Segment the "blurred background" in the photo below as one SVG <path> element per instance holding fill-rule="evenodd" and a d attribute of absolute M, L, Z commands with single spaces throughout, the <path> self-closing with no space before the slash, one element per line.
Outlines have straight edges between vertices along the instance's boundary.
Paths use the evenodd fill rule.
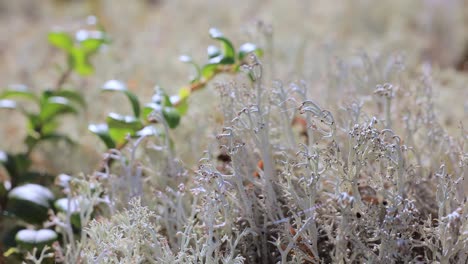
<path fill-rule="evenodd" d="M 143 98 L 151 96 L 157 84 L 171 93 L 188 82 L 189 68 L 177 60 L 180 54 L 191 54 L 196 61 L 204 62 L 208 45 L 213 43 L 208 34 L 209 27 L 217 27 L 237 45 L 246 41 L 262 42 L 260 30 L 272 30 L 273 47 L 270 59 L 265 57 L 265 63 L 271 66 L 271 77 L 286 82 L 303 80 L 316 90 L 316 102 L 333 103 L 336 98 L 327 94 L 331 80 L 343 80 L 347 69 L 363 66 L 356 58 L 368 56 L 376 69 L 384 68 L 389 58 L 400 58 L 407 76 L 418 76 L 424 63 L 431 63 L 434 82 L 434 95 L 442 123 L 455 132 L 460 120 L 468 124 L 468 1 L 464 0 L 312 0 L 265 0 L 259 1 L 243 0 L 229 1 L 207 0 L 188 1 L 178 0 L 13 0 L 0 0 L 0 91 L 13 83 L 22 83 L 36 91 L 52 87 L 56 82 L 65 59 L 61 53 L 47 44 L 47 33 L 57 27 L 71 31 L 80 28 L 90 16 L 95 16 L 112 38 L 112 43 L 92 60 L 97 72 L 90 77 L 72 76 L 67 85 L 81 90 L 89 103 L 88 110 L 65 128 L 82 146 L 73 150 L 66 146 L 56 146 L 49 151 L 63 151 L 63 155 L 46 156 L 47 146 L 35 158 L 47 170 L 74 172 L 90 172 L 100 160 L 100 153 L 104 148 L 96 137 L 88 132 L 86 124 L 103 120 L 108 111 L 131 112 L 123 97 L 103 97 L 98 88 L 108 79 L 119 79 L 127 83 L 130 89 Z M 208 127 L 208 120 L 215 120 L 217 96 L 212 86 L 192 97 L 190 118 L 184 118 L 181 128 L 175 131 L 176 136 L 183 137 L 184 144 L 177 144 L 182 159 L 189 164 L 196 162 L 214 131 Z M 21 149 L 25 123 L 19 114 L 0 112 L 0 149 L 12 150 Z M 377 83 L 368 82 L 369 87 L 364 87 L 367 92 Z M 382 83 L 390 80 L 375 80 Z"/>

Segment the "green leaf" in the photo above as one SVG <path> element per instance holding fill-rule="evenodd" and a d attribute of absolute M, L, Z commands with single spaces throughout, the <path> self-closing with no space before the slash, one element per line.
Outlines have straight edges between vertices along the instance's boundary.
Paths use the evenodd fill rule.
<path fill-rule="evenodd" d="M 151 125 L 144 127 L 144 128 L 137 132 L 137 136 L 151 136 L 160 135 L 161 133 L 155 126 Z"/>
<path fill-rule="evenodd" d="M 179 57 L 179 61 L 186 63 L 192 63 L 193 61 L 192 57 L 191 57 L 187 55 L 182 55 L 180 56 Z"/>
<path fill-rule="evenodd" d="M 48 40 L 50 44 L 58 48 L 68 52 L 73 48 L 74 43 L 72 37 L 67 33 L 58 31 L 56 32 L 50 32 L 48 35 Z"/>
<path fill-rule="evenodd" d="M 57 210 L 64 212 L 66 212 L 75 213 L 80 211 L 80 202 L 79 200 L 75 198 L 75 199 L 62 198 L 55 201 L 54 206 Z"/>
<path fill-rule="evenodd" d="M 154 111 L 156 112 L 160 112 L 162 111 L 162 107 L 161 104 L 153 103 L 149 103 L 144 106 L 142 113 L 145 120 L 150 121 L 149 118 L 149 117 Z"/>
<path fill-rule="evenodd" d="M 31 100 L 37 102 L 39 101 L 35 94 L 32 93 L 26 86 L 22 85 L 10 85 L 8 89 L 1 94 L 0 95 L 0 99 L 24 99 Z"/>
<path fill-rule="evenodd" d="M 202 71 L 202 77 L 206 80 L 211 79 L 217 73 L 218 69 L 218 64 L 207 64 L 203 66 Z"/>
<path fill-rule="evenodd" d="M 17 242 L 15 241 L 15 237 L 18 232 L 19 231 L 24 229 L 26 227 L 19 225 L 19 223 L 11 227 L 7 228 L 4 229 L 4 231 L 2 239 L 0 243 L 3 243 L 3 249 L 5 249 L 15 247 L 17 246 Z M 1 254 L 0 256 L 1 258 Z"/>
<path fill-rule="evenodd" d="M 95 72 L 94 71 L 94 67 L 90 64 L 89 59 L 89 54 L 84 50 L 77 48 L 73 48 L 70 53 L 69 58 L 69 63 L 72 67 L 74 71 L 76 71 L 79 75 L 86 76 L 90 75 Z"/>
<path fill-rule="evenodd" d="M 4 164 L 5 163 L 8 161 L 8 154 L 5 152 L 0 150 L 0 163 Z"/>
<path fill-rule="evenodd" d="M 39 116 L 41 123 L 46 123 L 51 121 L 55 118 L 60 115 L 71 113 L 77 114 L 77 110 L 73 107 L 68 99 L 64 97 L 58 96 L 53 96 L 48 98 L 43 102 Z"/>
<path fill-rule="evenodd" d="M 208 45 L 207 52 L 209 59 L 215 58 L 216 57 L 222 55 L 222 54 L 221 50 L 217 47 L 213 45 L 210 45 L 209 47 Z"/>
<path fill-rule="evenodd" d="M 189 82 L 193 83 L 199 81 L 201 77 L 201 70 L 199 65 L 195 63 L 191 57 L 186 55 L 183 55 L 179 57 L 179 60 L 185 63 L 192 65 L 195 71 L 195 75 L 190 78 L 192 80 Z"/>
<path fill-rule="evenodd" d="M 44 92 L 43 93 L 43 98 L 49 98 L 55 96 L 63 97 L 79 105 L 84 108 L 85 106 L 86 108 L 86 103 L 82 95 L 79 93 L 73 90 L 63 89 L 59 90 L 48 90 Z"/>
<path fill-rule="evenodd" d="M 2 100 L 0 100 L 0 108 L 7 109 L 15 109 L 17 106 L 16 102 L 12 100 L 4 99 Z"/>
<path fill-rule="evenodd" d="M 141 121 L 137 118 L 133 116 L 120 115 L 116 113 L 111 113 L 107 116 L 106 121 L 107 125 L 108 124 L 109 128 L 119 128 L 130 129 L 136 131 L 142 128 L 142 126 Z"/>
<path fill-rule="evenodd" d="M 12 179 L 12 181 L 19 177 L 23 174 L 27 172 L 32 163 L 30 159 L 24 154 L 11 154 L 1 151 L 0 152 L 0 162 L 5 168 Z"/>
<path fill-rule="evenodd" d="M 48 229 L 33 230 L 29 229 L 23 229 L 16 234 L 15 239 L 18 245 L 22 249 L 30 251 L 35 247 L 38 249 L 39 253 L 46 245 L 51 246 L 53 242 L 57 241 L 58 237 L 57 233 L 55 231 Z"/>
<path fill-rule="evenodd" d="M 256 45 L 252 43 L 246 43 L 240 46 L 238 56 L 239 60 L 243 60 L 248 54 L 253 53 L 257 56 L 259 57 L 263 56 L 263 50 L 261 49 Z"/>
<path fill-rule="evenodd" d="M 124 93 L 127 97 L 131 104 L 135 117 L 139 117 L 140 115 L 140 105 L 138 97 L 127 89 L 126 85 L 123 82 L 115 80 L 109 80 L 103 85 L 102 90 L 107 91 L 118 91 Z"/>
<path fill-rule="evenodd" d="M 135 136 L 137 131 L 131 130 L 133 129 L 117 128 L 110 128 L 109 130 L 109 134 L 111 138 L 115 143 L 116 144 L 116 148 L 119 149 L 126 144 L 128 140 L 128 136 L 133 137 L 131 136 Z"/>
<path fill-rule="evenodd" d="M 178 96 L 179 96 L 181 100 L 185 100 L 186 99 L 190 96 L 191 92 L 190 88 L 184 87 L 185 88 L 181 88 L 178 92 Z"/>
<path fill-rule="evenodd" d="M 103 85 L 102 89 L 106 91 L 126 91 L 127 89 L 126 85 L 121 81 L 115 80 L 109 80 Z"/>
<path fill-rule="evenodd" d="M 162 111 L 164 119 L 165 119 L 168 125 L 171 129 L 177 127 L 180 122 L 180 114 L 178 110 L 176 108 L 172 107 L 164 107 Z"/>
<path fill-rule="evenodd" d="M 81 228 L 81 222 L 80 213 L 81 207 L 88 207 L 90 206 L 90 202 L 84 198 L 80 196 L 81 197 L 75 197 L 71 199 L 65 198 L 58 199 L 54 204 L 54 207 L 59 211 L 64 213 L 65 214 L 70 213 L 71 217 L 70 221 L 75 228 Z"/>
<path fill-rule="evenodd" d="M 91 30 L 81 29 L 76 32 L 75 37 L 77 41 L 82 42 L 89 39 L 103 39 L 104 37 L 104 35 L 102 31 L 96 30 Z"/>
<path fill-rule="evenodd" d="M 122 92 L 126 95 L 130 102 L 131 103 L 135 118 L 140 116 L 140 105 L 138 97 L 134 94 L 128 90 Z"/>
<path fill-rule="evenodd" d="M 42 141 L 58 141 L 62 140 L 66 142 L 68 144 L 72 146 L 76 145 L 76 144 L 71 138 L 66 135 L 61 134 L 57 133 L 52 133 L 44 135 L 39 139 Z"/>
<path fill-rule="evenodd" d="M 37 184 L 26 184 L 12 189 L 8 195 L 8 203 L 7 210 L 22 219 L 29 223 L 36 224 L 40 224 L 45 221 L 48 217 L 48 210 L 50 207 L 50 203 L 54 198 L 53 193 L 47 188 Z"/>
<path fill-rule="evenodd" d="M 28 134 L 37 136 L 39 132 L 40 134 L 43 128 L 43 124 L 40 119 L 38 114 L 33 114 L 33 113 L 27 115 L 28 121 Z M 49 123 L 53 123 L 51 120 Z"/>
<path fill-rule="evenodd" d="M 104 43 L 103 39 L 93 39 L 89 38 L 91 39 L 87 39 L 81 42 L 80 43 L 82 49 L 87 55 L 91 55 L 97 52 Z"/>
<path fill-rule="evenodd" d="M 4 257 L 9 258 L 16 255 L 21 255 L 21 250 L 15 247 L 11 247 L 9 248 L 6 246 L 4 247 L 9 249 L 3 254 Z M 21 260 L 16 261 L 18 262 Z"/>
<path fill-rule="evenodd" d="M 153 103 L 158 104 L 162 106 L 172 106 L 172 102 L 171 102 L 170 98 L 164 90 L 159 87 L 157 87 L 151 101 Z"/>
<path fill-rule="evenodd" d="M 97 30 L 79 30 L 76 34 L 76 38 L 80 45 L 81 50 L 88 56 L 89 56 L 99 51 L 100 48 L 105 44 L 109 42 L 109 41 L 105 32 Z"/>
<path fill-rule="evenodd" d="M 28 150 L 33 150 L 35 146 L 36 146 L 39 141 L 39 135 L 27 135 L 24 141 L 25 145 L 27 146 Z"/>
<path fill-rule="evenodd" d="M 163 97 L 164 99 L 163 106 L 169 107 L 173 106 L 172 102 L 170 98 L 167 94 L 164 93 Z"/>
<path fill-rule="evenodd" d="M 224 36 L 221 31 L 215 28 L 211 28 L 209 31 L 210 37 L 212 38 L 220 41 L 222 45 L 222 54 L 219 55 L 215 57 L 210 58 L 209 63 L 214 64 L 231 64 L 235 63 L 235 51 L 231 41 L 224 37 Z"/>
<path fill-rule="evenodd" d="M 118 147 L 121 146 L 127 142 L 127 136 L 135 136 L 137 131 L 139 131 L 143 126 L 139 119 L 132 116 L 128 116 L 120 115 L 115 113 L 111 113 L 106 117 L 106 122 L 109 127 L 109 134 Z"/>
<path fill-rule="evenodd" d="M 24 184 L 26 185 L 18 186 L 11 190 L 8 196 L 11 199 L 20 199 L 32 202 L 38 205 L 49 208 L 50 206 L 50 201 L 54 200 L 54 195 L 50 190 L 43 186 L 36 184 Z"/>
<path fill-rule="evenodd" d="M 43 173 L 31 171 L 29 171 L 21 175 L 15 179 L 15 184 L 20 185 L 28 183 L 35 183 L 44 185 L 45 181 L 48 180 L 50 181 L 53 177 L 52 177 L 49 175 Z"/>
<path fill-rule="evenodd" d="M 187 113 L 189 105 L 187 99 L 182 99 L 184 100 L 180 100 L 176 106 L 175 107 L 175 108 L 181 116 L 185 115 Z"/>
<path fill-rule="evenodd" d="M 188 98 L 191 93 L 191 92 L 190 88 L 188 88 L 184 87 L 179 90 L 178 94 L 170 97 L 170 99 L 172 103 L 179 113 L 181 115 L 185 115 L 188 110 Z"/>
<path fill-rule="evenodd" d="M 108 149 L 111 149 L 116 147 L 116 143 L 114 141 L 111 137 L 109 133 L 109 129 L 107 124 L 90 124 L 88 127 L 88 128 L 91 132 L 95 134 L 101 139 Z"/>

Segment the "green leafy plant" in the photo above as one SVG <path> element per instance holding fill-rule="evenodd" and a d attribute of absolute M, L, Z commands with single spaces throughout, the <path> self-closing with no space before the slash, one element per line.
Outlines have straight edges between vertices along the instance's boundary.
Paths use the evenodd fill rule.
<path fill-rule="evenodd" d="M 67 59 L 67 68 L 58 83 L 61 84 L 63 79 L 66 79 L 71 72 L 74 71 L 83 77 L 94 73 L 94 68 L 90 61 L 92 55 L 93 55 L 105 44 L 109 42 L 109 39 L 106 33 L 102 30 L 83 30 L 76 31 L 75 37 L 72 37 L 69 33 L 62 31 L 54 31 L 49 33 L 48 38 L 49 43 L 59 49 L 65 52 Z"/>
<path fill-rule="evenodd" d="M 22 85 L 13 85 L 0 96 L 0 107 L 4 108 L 15 109 L 19 111 L 26 117 L 27 123 L 27 136 L 24 141 L 27 148 L 26 154 L 29 154 L 35 147 L 39 143 L 43 141 L 62 139 L 72 143 L 71 139 L 67 136 L 59 133 L 57 130 L 59 123 L 58 119 L 67 114 L 74 114 L 78 113 L 78 109 L 85 106 L 84 100 L 78 92 L 71 90 L 47 90 L 43 92 L 38 96 L 32 92 L 26 87 Z M 30 104 L 28 108 L 33 108 L 38 111 L 25 110 L 27 109 L 12 99 L 28 101 Z"/>
<path fill-rule="evenodd" d="M 20 231 L 16 235 L 16 240 L 19 247 L 28 250 L 32 250 L 35 246 L 38 250 L 42 250 L 46 245 L 50 246 L 53 242 L 57 240 L 58 236 L 53 230 L 47 229 L 35 230 L 25 229 Z"/>
<path fill-rule="evenodd" d="M 211 28 L 209 32 L 211 38 L 220 42 L 220 47 L 214 46 L 209 46 L 207 50 L 208 56 L 208 62 L 201 66 L 195 62 L 190 56 L 184 55 L 180 56 L 180 61 L 191 65 L 195 70 L 195 74 L 190 80 L 189 84 L 179 89 L 177 94 L 170 96 L 161 88 L 156 88 L 150 102 L 142 105 L 137 96 L 127 89 L 126 85 L 122 82 L 117 80 L 110 80 L 103 85 L 102 91 L 107 92 L 119 92 L 124 94 L 128 99 L 133 111 L 133 115 L 123 115 L 115 113 L 109 113 L 105 123 L 89 125 L 89 130 L 98 136 L 106 146 L 109 149 L 115 148 L 120 149 L 127 144 L 129 138 L 149 134 L 157 134 L 164 135 L 165 131 L 161 131 L 154 127 L 155 123 L 165 122 L 169 128 L 174 129 L 179 125 L 182 116 L 186 114 L 188 110 L 188 100 L 192 92 L 196 91 L 205 87 L 213 78 L 222 73 L 234 74 L 239 72 L 246 59 L 248 54 L 253 53 L 260 57 L 264 52 L 257 45 L 250 43 L 246 43 L 240 46 L 237 54 L 231 41 L 227 38 L 216 28 Z"/>
<path fill-rule="evenodd" d="M 18 111 L 24 115 L 27 123 L 27 132 L 24 141 L 25 150 L 20 153 L 11 153 L 1 152 L 0 164 L 2 164 L 9 175 L 9 181 L 7 190 L 26 183 L 30 183 L 43 184 L 47 185 L 52 183 L 51 178 L 41 173 L 29 170 L 32 164 L 31 153 L 41 142 L 64 140 L 70 144 L 74 144 L 73 140 L 67 135 L 59 132 L 60 118 L 66 115 L 73 114 L 77 114 L 80 108 L 84 107 L 85 103 L 80 94 L 72 90 L 46 90 L 38 96 L 22 85 L 14 85 L 0 95 L 0 106 L 3 108 L 13 109 Z M 6 207 L 6 192 L 2 198 L 2 207 Z M 23 104 L 18 101 L 25 101 Z"/>
<path fill-rule="evenodd" d="M 31 156 L 32 152 L 41 142 L 63 140 L 71 144 L 75 144 L 68 135 L 58 132 L 61 117 L 71 114 L 77 114 L 80 108 L 84 107 L 85 103 L 80 94 L 72 90 L 47 90 L 38 95 L 34 94 L 24 86 L 15 85 L 0 95 L 0 105 L 4 108 L 14 109 L 21 112 L 25 117 L 27 124 L 27 132 L 24 139 L 25 151 L 20 153 L 11 153 L 1 152 L 1 162 L 9 176 L 8 186 L 0 199 L 2 208 L 6 208 L 4 213 L 15 219 L 19 219 L 26 223 L 41 227 L 48 217 L 48 212 L 55 197 L 50 189 L 53 182 L 53 175 L 37 172 L 30 169 L 33 162 Z M 42 249 L 44 245 L 49 244 L 49 240 L 45 243 L 31 240 L 23 241 L 23 235 L 17 235 L 16 240 L 29 247 L 20 247 L 21 250 L 28 250 L 35 246 Z M 24 106 L 18 101 L 25 101 L 30 104 Z M 46 231 L 55 233 L 53 230 Z"/>
<path fill-rule="evenodd" d="M 47 228 L 38 231 L 24 229 L 25 225 L 37 228 L 42 228 L 44 222 L 48 221 L 49 210 L 54 209 L 52 205 L 55 197 L 52 187 L 54 176 L 47 173 L 38 172 L 31 170 L 33 164 L 32 153 L 42 142 L 63 140 L 71 145 L 76 143 L 66 134 L 59 132 L 62 117 L 71 114 L 78 114 L 81 109 L 86 107 L 85 100 L 79 92 L 71 89 L 62 88 L 73 71 L 84 77 L 95 71 L 89 59 L 109 40 L 103 30 L 79 30 L 73 39 L 69 33 L 61 31 L 56 31 L 49 33 L 48 40 L 50 44 L 65 52 L 67 59 L 67 68 L 58 79 L 56 87 L 42 91 L 38 94 L 33 92 L 24 85 L 12 85 L 2 93 L 0 93 L 0 109 L 19 111 L 25 117 L 27 130 L 24 140 L 24 150 L 19 153 L 11 153 L 0 150 L 0 161 L 8 175 L 8 180 L 4 181 L 0 190 L 0 205 L 3 215 L 15 223 L 11 232 L 6 231 L 5 241 L 9 240 L 14 234 L 17 248 L 13 248 L 14 243 L 4 243 L 12 249 L 7 251 L 6 256 L 21 254 L 35 247 L 40 251 L 47 245 L 58 239 L 56 232 Z M 78 230 L 81 226 L 74 217 L 71 222 Z M 55 206 L 56 211 L 63 211 L 68 208 L 62 206 Z M 60 199 L 55 204 L 63 205 Z"/>

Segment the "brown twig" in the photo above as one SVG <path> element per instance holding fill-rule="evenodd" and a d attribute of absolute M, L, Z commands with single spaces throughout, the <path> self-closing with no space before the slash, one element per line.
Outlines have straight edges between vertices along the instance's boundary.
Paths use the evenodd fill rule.
<path fill-rule="evenodd" d="M 72 68 L 71 67 L 67 67 L 66 71 L 63 72 L 58 81 L 55 87 L 55 90 L 60 90 L 65 82 L 66 82 L 72 72 Z"/>

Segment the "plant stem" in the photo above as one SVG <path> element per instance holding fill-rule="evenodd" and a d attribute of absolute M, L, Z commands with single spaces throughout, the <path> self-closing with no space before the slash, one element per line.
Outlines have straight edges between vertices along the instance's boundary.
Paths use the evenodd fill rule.
<path fill-rule="evenodd" d="M 69 65 L 66 70 L 63 72 L 58 81 L 55 87 L 55 90 L 59 90 L 62 89 L 63 84 L 66 82 L 72 72 L 72 69 Z"/>
<path fill-rule="evenodd" d="M 192 83 L 188 86 L 183 88 L 186 88 L 190 90 L 190 92 L 193 92 L 201 89 L 205 87 L 217 74 L 222 73 L 229 73 L 231 74 L 236 73 L 236 68 L 238 68 L 238 64 L 232 64 L 234 65 L 218 66 L 218 67 L 215 72 L 211 77 L 207 78 L 203 78 L 200 80 Z M 178 106 L 181 102 L 181 100 L 180 100 L 173 103 L 174 106 Z"/>

